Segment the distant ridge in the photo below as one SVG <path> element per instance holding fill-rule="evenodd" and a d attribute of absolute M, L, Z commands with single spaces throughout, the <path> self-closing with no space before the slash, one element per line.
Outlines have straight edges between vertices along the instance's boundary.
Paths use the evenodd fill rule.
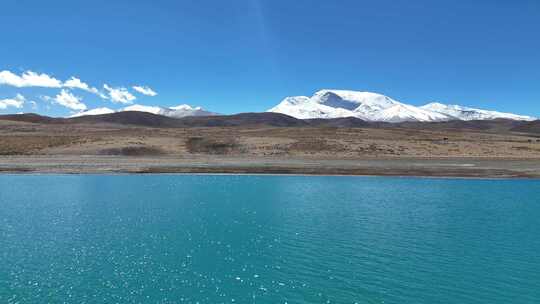
<path fill-rule="evenodd" d="M 309 124 L 305 122 L 287 115 L 276 113 L 244 113 L 232 115 L 192 116 L 180 118 L 173 118 L 161 115 L 145 112 L 129 111 L 108 114 L 87 116 L 65 119 L 69 122 L 80 123 L 112 123 L 152 127 L 218 127 L 237 126 L 264 125 L 282 127 L 304 126 Z"/>
<path fill-rule="evenodd" d="M 355 117 L 343 117 L 343 118 L 321 119 L 323 118 L 315 119 L 306 119 L 305 121 L 309 123 L 309 124 L 313 126 L 330 127 L 346 127 L 350 128 L 367 127 L 371 127 L 375 125 L 375 123 L 366 121 Z"/>
<path fill-rule="evenodd" d="M 536 121 L 529 122 L 524 124 L 521 124 L 512 128 L 512 131 L 519 132 L 528 133 L 539 134 L 540 136 L 540 120 L 536 120 Z"/>
<path fill-rule="evenodd" d="M 389 124 L 389 127 L 397 127 L 415 129 L 423 129 L 428 128 L 431 130 L 468 130 L 473 131 L 475 130 L 482 131 L 505 132 L 510 131 L 519 126 L 526 124 L 528 122 L 508 119 L 495 119 L 491 120 L 468 120 L 466 121 L 456 120 L 437 122 L 406 122 L 395 124 Z"/>
<path fill-rule="evenodd" d="M 173 127 L 179 124 L 176 119 L 144 112 L 115 112 L 115 113 L 95 115 L 84 116 L 69 118 L 54 118 L 31 113 L 6 115 L 0 115 L 0 120 L 45 124 L 90 124 L 105 123 L 127 125 L 131 125 L 153 127 Z"/>
<path fill-rule="evenodd" d="M 146 112 L 132 111 L 125 111 L 123 112 L 118 112 L 107 114 L 83 116 L 63 119 L 65 123 L 84 123 L 88 124 L 105 123 L 128 125 L 151 127 L 178 127 L 179 120 L 161 115 L 154 114 Z"/>
<path fill-rule="evenodd" d="M 0 115 L 0 120 L 14 121 L 32 123 L 40 123 L 44 124 L 51 123 L 57 123 L 61 122 L 64 118 L 54 118 L 37 114 L 31 113 L 25 113 L 23 114 L 12 114 Z"/>
<path fill-rule="evenodd" d="M 178 119 L 181 123 L 186 126 L 209 127 L 230 126 L 259 125 L 265 125 L 279 127 L 290 127 L 309 126 L 308 122 L 280 113 L 270 113 L 265 112 L 261 113 L 243 113 L 231 115 L 203 116 L 191 116 Z"/>
<path fill-rule="evenodd" d="M 106 114 L 92 115 L 68 118 L 54 118 L 33 114 L 24 114 L 0 115 L 0 120 L 17 121 L 30 123 L 53 124 L 93 124 L 104 123 L 150 127 L 161 127 L 165 128 L 180 127 L 215 127 L 261 125 L 280 127 L 286 127 L 309 126 L 308 122 L 286 115 L 278 113 L 244 113 L 232 115 L 196 116 L 192 116 L 180 118 L 173 118 L 161 115 L 146 112 L 132 111 L 125 111 Z"/>

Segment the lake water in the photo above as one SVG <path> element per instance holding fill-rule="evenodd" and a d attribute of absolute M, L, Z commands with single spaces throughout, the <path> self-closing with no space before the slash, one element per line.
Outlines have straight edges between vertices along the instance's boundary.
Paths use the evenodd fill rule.
<path fill-rule="evenodd" d="M 126 175 L 106 176 L 84 175 L 0 175 L 0 303 L 462 303 L 540 303 L 540 180 L 482 180 L 351 177 L 185 175 Z"/>

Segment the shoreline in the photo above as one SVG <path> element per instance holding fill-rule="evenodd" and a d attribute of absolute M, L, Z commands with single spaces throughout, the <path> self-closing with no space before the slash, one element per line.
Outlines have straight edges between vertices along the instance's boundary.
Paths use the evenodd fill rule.
<path fill-rule="evenodd" d="M 230 157 L 208 156 L 196 156 L 187 158 L 175 157 L 136 157 L 114 156 L 32 155 L 34 156 L 0 156 L 0 174 L 212 174 L 253 175 L 300 175 L 373 176 L 447 178 L 484 178 L 507 179 L 533 179 L 540 178 L 540 159 L 463 158 L 373 158 L 351 159 L 290 158 Z"/>

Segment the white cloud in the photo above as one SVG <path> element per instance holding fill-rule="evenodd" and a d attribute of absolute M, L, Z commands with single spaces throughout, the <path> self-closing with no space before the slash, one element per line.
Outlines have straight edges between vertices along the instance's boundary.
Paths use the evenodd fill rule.
<path fill-rule="evenodd" d="M 147 86 L 133 86 L 132 88 L 136 91 L 144 95 L 150 96 L 154 96 L 158 95 L 157 92 L 156 92 L 149 87 Z"/>
<path fill-rule="evenodd" d="M 25 98 L 25 97 L 20 94 L 17 94 L 15 98 L 10 99 L 6 99 L 0 100 L 0 109 L 7 109 L 8 107 L 21 108 L 22 108 L 26 99 Z"/>
<path fill-rule="evenodd" d="M 39 74 L 31 71 L 27 71 L 20 75 L 20 76 L 9 71 L 5 70 L 0 72 L 0 84 L 13 86 L 21 88 L 22 87 L 37 87 L 58 88 L 62 87 L 62 82 L 59 80 L 46 74 Z"/>
<path fill-rule="evenodd" d="M 74 95 L 70 92 L 66 90 L 62 89 L 60 93 L 53 99 L 55 103 L 73 110 L 83 111 L 87 109 L 87 106 L 82 102 L 81 98 Z"/>
<path fill-rule="evenodd" d="M 98 88 L 91 87 L 86 83 L 75 77 L 71 77 L 70 79 L 64 82 L 63 87 L 70 88 L 75 88 L 82 89 L 82 90 L 96 94 L 100 92 L 96 89 Z"/>
<path fill-rule="evenodd" d="M 72 77 L 63 83 L 63 87 L 70 88 L 75 88 L 83 90 L 94 94 L 98 96 L 103 99 L 108 99 L 108 97 L 97 89 L 97 88 L 89 86 L 88 84 L 75 77 Z"/>
<path fill-rule="evenodd" d="M 33 87 L 56 88 L 61 88 L 80 89 L 96 95 L 104 99 L 108 99 L 108 97 L 96 88 L 90 86 L 86 83 L 75 77 L 72 77 L 64 82 L 46 74 L 39 74 L 32 71 L 27 71 L 20 75 L 15 74 L 10 71 L 5 70 L 0 72 L 0 85 L 6 85 L 18 87 Z"/>
<path fill-rule="evenodd" d="M 114 102 L 125 104 L 130 104 L 137 98 L 129 92 L 126 88 L 121 87 L 117 88 L 113 88 L 109 86 L 106 84 L 104 84 L 104 88 L 109 94 L 110 99 Z"/>
<path fill-rule="evenodd" d="M 63 86 L 69 88 L 78 88 L 86 91 L 90 91 L 91 89 L 89 85 L 83 82 L 79 79 L 75 77 L 71 77 L 70 79 L 64 82 Z"/>

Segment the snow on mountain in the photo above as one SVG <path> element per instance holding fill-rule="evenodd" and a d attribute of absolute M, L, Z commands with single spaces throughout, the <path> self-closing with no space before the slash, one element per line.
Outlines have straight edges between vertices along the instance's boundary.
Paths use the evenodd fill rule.
<path fill-rule="evenodd" d="M 115 111 L 109 108 L 103 107 L 99 108 L 97 108 L 90 110 L 77 113 L 70 116 L 71 117 L 77 117 L 91 115 L 95 115 L 110 114 L 115 112 Z"/>
<path fill-rule="evenodd" d="M 449 120 L 448 116 L 443 114 L 426 110 L 413 106 L 405 104 L 396 104 L 377 113 L 370 119 L 375 121 L 392 122 L 415 121 L 429 122 L 434 121 L 444 121 Z"/>
<path fill-rule="evenodd" d="M 162 115 L 175 118 L 180 118 L 190 116 L 207 116 L 218 115 L 215 113 L 207 111 L 200 107 L 193 107 L 185 104 L 169 108 L 156 106 L 149 106 L 136 104 L 121 109 L 117 111 L 107 108 L 98 108 L 91 110 L 78 113 L 69 117 L 76 117 L 88 115 L 97 115 L 115 113 L 115 112 L 130 111 L 146 112 L 158 115 Z"/>
<path fill-rule="evenodd" d="M 531 121 L 536 119 L 536 118 L 529 116 L 485 110 L 473 108 L 465 107 L 457 105 L 447 105 L 435 102 L 427 104 L 419 108 L 447 115 L 455 119 L 462 120 L 485 120 L 501 118 L 505 119 Z"/>
<path fill-rule="evenodd" d="M 189 116 L 210 116 L 219 115 L 216 113 L 207 111 L 200 107 L 193 107 L 189 105 L 185 104 L 181 105 L 168 108 L 170 111 L 164 115 L 171 117 L 178 118 Z"/>
<path fill-rule="evenodd" d="M 355 117 L 368 121 L 395 122 L 413 121 L 426 122 L 456 120 L 483 120 L 501 118 L 520 120 L 534 120 L 535 118 L 527 116 L 449 105 L 434 103 L 419 107 L 403 103 L 386 96 L 377 93 L 340 90 L 322 90 L 317 92 L 311 97 L 304 96 L 288 97 L 268 111 L 285 114 L 302 119 L 325 118 Z"/>
<path fill-rule="evenodd" d="M 447 115 L 423 109 L 410 105 L 405 104 L 380 94 L 368 92 L 363 92 L 340 90 L 322 90 L 317 92 L 311 97 L 302 96 L 285 98 L 282 102 L 268 111 L 286 114 L 300 119 L 323 118 L 354 117 L 369 121 L 399 122 L 406 121 L 441 121 L 450 119 Z"/>
<path fill-rule="evenodd" d="M 122 109 L 122 111 L 134 111 L 147 112 L 155 114 L 162 115 L 175 118 L 180 118 L 190 116 L 207 116 L 218 115 L 215 113 L 207 111 L 200 107 L 193 107 L 189 105 L 185 104 L 168 108 L 155 106 L 148 106 L 140 105 L 134 104 L 136 105 L 129 106 Z"/>
<path fill-rule="evenodd" d="M 285 98 L 282 102 L 272 109 L 268 110 L 268 112 L 273 112 L 286 114 L 300 119 L 323 118 L 334 118 L 355 116 L 354 112 L 338 107 L 336 108 L 315 102 L 308 97 L 302 96 L 292 97 Z"/>
<path fill-rule="evenodd" d="M 156 106 L 148 106 L 136 104 L 132 105 L 124 108 L 118 111 L 131 111 L 142 112 L 146 112 L 158 115 L 160 115 L 167 110 L 164 108 Z"/>

